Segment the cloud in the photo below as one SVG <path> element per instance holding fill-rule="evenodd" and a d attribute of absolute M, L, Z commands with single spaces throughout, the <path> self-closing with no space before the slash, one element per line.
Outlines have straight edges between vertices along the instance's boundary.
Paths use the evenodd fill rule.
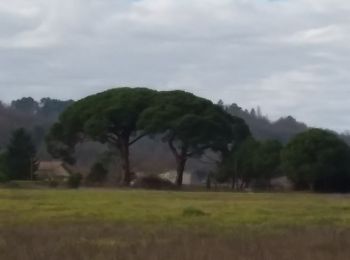
<path fill-rule="evenodd" d="M 350 66 L 348 40 L 350 25 L 350 2 L 343 0 L 281 0 L 277 1 L 259 0 L 49 0 L 13 0 L 0 2 L 0 89 L 3 94 L 1 98 L 7 100 L 25 95 L 42 96 L 52 96 L 62 98 L 77 98 L 118 85 L 146 86 L 161 89 L 185 89 L 216 101 L 221 98 L 228 102 L 235 102 L 244 107 L 259 106 L 274 118 L 290 114 L 317 126 L 334 128 L 341 131 L 350 128 L 347 104 L 349 77 L 346 68 Z"/>
<path fill-rule="evenodd" d="M 290 37 L 286 39 L 288 41 L 292 43 L 303 44 L 324 44 L 337 42 L 344 41 L 347 37 L 347 31 L 335 25 L 329 25 L 324 27 L 318 28 L 314 28 L 301 31 L 296 33 Z"/>

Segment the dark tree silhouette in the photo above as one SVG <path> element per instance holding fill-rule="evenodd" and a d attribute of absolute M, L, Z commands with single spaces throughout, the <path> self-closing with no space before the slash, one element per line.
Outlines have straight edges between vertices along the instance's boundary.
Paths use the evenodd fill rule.
<path fill-rule="evenodd" d="M 282 165 L 284 170 L 299 189 L 310 189 L 318 191 L 337 192 L 341 192 L 350 191 L 350 149 L 344 141 L 331 132 L 319 129 L 311 129 L 298 135 L 290 141 L 282 153 Z"/>
<path fill-rule="evenodd" d="M 176 160 L 176 167 L 177 173 L 176 184 L 181 187 L 183 180 L 183 173 L 187 162 L 189 158 L 202 155 L 206 150 L 210 149 L 217 151 L 226 152 L 228 145 L 239 141 L 249 135 L 249 130 L 242 119 L 231 116 L 220 107 L 207 100 L 183 91 L 169 91 L 160 93 L 154 106 L 146 110 L 141 119 L 140 125 L 146 133 L 163 134 L 163 141 L 167 142 Z"/>
<path fill-rule="evenodd" d="M 26 180 L 33 179 L 33 175 L 37 168 L 38 164 L 36 158 L 36 150 L 31 137 L 23 128 L 14 131 L 11 138 L 6 150 L 5 157 L 5 163 L 6 173 L 9 179 L 16 180 Z"/>

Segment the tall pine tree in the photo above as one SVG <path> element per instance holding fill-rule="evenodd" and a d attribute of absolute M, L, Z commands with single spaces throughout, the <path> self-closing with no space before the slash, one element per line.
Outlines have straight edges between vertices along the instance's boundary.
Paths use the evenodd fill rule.
<path fill-rule="evenodd" d="M 31 136 L 22 128 L 15 130 L 12 134 L 9 145 L 7 146 L 6 157 L 6 173 L 9 179 L 14 180 L 28 180 L 33 179 L 33 173 L 37 170 L 38 164 L 36 159 L 36 149 L 33 143 Z"/>

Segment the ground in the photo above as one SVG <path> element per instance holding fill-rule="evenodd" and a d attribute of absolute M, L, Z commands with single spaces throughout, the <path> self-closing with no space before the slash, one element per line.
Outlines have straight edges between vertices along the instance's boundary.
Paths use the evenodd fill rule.
<path fill-rule="evenodd" d="M 26 259 L 30 260 L 53 259 L 140 259 L 148 260 L 159 259 L 273 259 L 350 259 L 350 195 L 325 195 L 290 193 L 281 194 L 267 193 L 172 192 L 132 190 L 105 190 L 91 189 L 69 190 L 45 190 L 0 189 L 0 259 Z"/>

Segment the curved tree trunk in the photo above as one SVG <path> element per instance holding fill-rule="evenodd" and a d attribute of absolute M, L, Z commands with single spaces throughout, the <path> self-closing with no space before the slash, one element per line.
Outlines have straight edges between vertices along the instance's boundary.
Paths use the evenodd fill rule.
<path fill-rule="evenodd" d="M 181 148 L 179 150 L 175 147 L 173 138 L 171 138 L 168 142 L 170 148 L 175 157 L 176 161 L 176 169 L 177 173 L 176 180 L 175 184 L 179 187 L 181 187 L 183 183 L 183 175 L 188 156 L 188 147 L 186 144 L 182 144 Z"/>
<path fill-rule="evenodd" d="M 182 158 L 182 156 L 179 156 L 177 159 L 176 157 L 177 169 L 176 186 L 181 187 L 183 183 L 183 174 L 185 169 L 186 161 L 187 161 L 186 158 Z"/>

